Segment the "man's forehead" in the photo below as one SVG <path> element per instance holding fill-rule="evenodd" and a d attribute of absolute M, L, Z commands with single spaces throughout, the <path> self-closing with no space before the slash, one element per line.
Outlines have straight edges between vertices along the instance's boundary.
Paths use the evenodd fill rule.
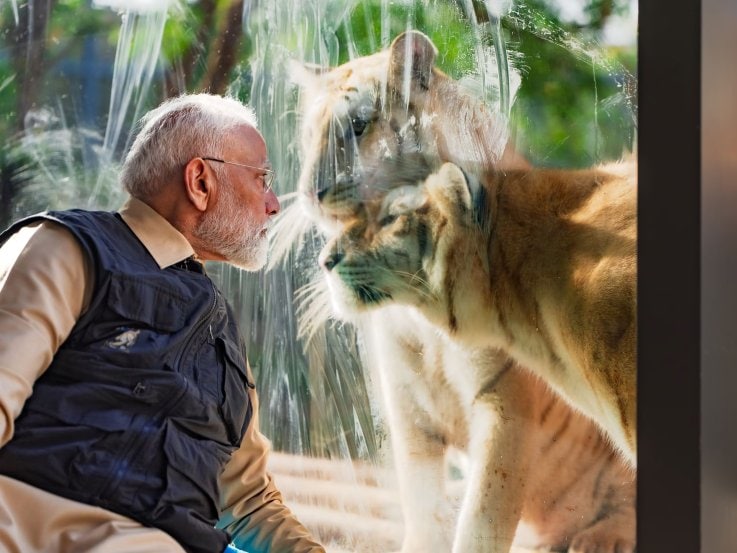
<path fill-rule="evenodd" d="M 239 154 L 248 156 L 251 161 L 257 161 L 260 163 L 268 163 L 268 153 L 265 141 L 259 131 L 248 125 L 241 125 L 233 130 L 229 135 L 224 146 L 232 154 L 237 155 Z"/>

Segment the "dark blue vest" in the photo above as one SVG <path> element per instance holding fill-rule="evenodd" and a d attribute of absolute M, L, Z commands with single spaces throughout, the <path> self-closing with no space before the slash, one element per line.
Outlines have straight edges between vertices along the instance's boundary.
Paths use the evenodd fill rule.
<path fill-rule="evenodd" d="M 61 496 L 108 509 L 170 533 L 191 553 L 220 553 L 229 541 L 227 533 L 213 528 L 219 516 L 219 474 L 241 440 L 252 414 L 243 345 L 230 308 L 208 277 L 199 270 L 189 270 L 181 265 L 161 269 L 120 217 L 116 213 L 73 210 L 41 214 L 19 222 L 0 236 L 1 245 L 13 231 L 33 220 L 48 219 L 61 223 L 76 236 L 95 268 L 94 290 L 89 308 L 81 317 L 46 372 L 35 383 L 32 394 L 16 421 L 13 439 L 0 450 L 0 473 Z"/>

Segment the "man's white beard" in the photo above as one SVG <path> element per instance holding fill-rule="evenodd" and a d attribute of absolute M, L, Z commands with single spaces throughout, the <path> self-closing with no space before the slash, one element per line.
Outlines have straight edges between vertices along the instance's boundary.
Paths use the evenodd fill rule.
<path fill-rule="evenodd" d="M 227 185 L 221 187 L 222 193 L 219 199 L 216 209 L 205 214 L 194 233 L 196 237 L 208 245 L 209 249 L 220 254 L 230 263 L 245 270 L 252 271 L 258 270 L 264 266 L 267 260 L 268 250 L 268 240 L 266 235 L 261 233 L 265 228 L 259 225 L 246 214 L 233 193 L 229 183 L 223 183 Z"/>

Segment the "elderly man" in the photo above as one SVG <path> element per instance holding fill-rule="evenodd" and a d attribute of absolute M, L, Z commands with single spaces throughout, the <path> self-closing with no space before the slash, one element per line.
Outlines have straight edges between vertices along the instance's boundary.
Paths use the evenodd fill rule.
<path fill-rule="evenodd" d="M 266 262 L 268 220 L 280 210 L 270 186 L 273 174 L 252 110 L 233 99 L 201 94 L 173 98 L 146 115 L 124 164 L 120 179 L 132 197 L 119 213 L 76 210 L 43 213 L 15 223 L 0 238 L 0 550 L 18 552 L 220 553 L 233 545 L 251 552 L 323 552 L 283 503 L 265 468 L 268 444 L 258 430 L 256 390 L 233 313 L 202 267 L 202 260 L 222 260 L 252 271 Z"/>

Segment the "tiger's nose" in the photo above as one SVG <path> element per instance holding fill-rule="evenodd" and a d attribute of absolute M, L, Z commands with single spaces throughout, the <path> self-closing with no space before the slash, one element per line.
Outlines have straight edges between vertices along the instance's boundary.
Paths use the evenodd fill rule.
<path fill-rule="evenodd" d="M 327 271 L 331 271 L 344 257 L 344 254 L 340 252 L 335 252 L 322 258 L 320 261 L 321 266 Z"/>

